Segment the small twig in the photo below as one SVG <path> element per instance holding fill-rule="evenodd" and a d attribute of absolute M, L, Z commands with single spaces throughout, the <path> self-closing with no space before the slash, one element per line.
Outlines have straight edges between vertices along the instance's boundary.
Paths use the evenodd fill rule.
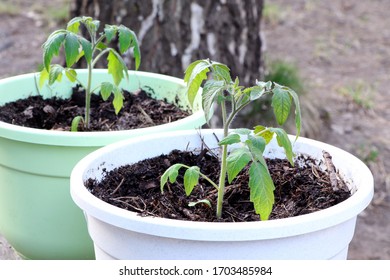
<path fill-rule="evenodd" d="M 112 195 L 116 193 L 122 185 L 125 179 L 126 178 L 122 178 L 122 180 L 121 181 L 111 194 Z"/>
<path fill-rule="evenodd" d="M 148 114 L 143 110 L 141 106 L 137 105 L 135 105 L 138 110 L 142 113 L 149 123 L 154 124 L 152 125 L 156 124 L 154 122 Z"/>
<path fill-rule="evenodd" d="M 331 185 L 334 191 L 335 191 L 339 190 L 338 183 L 338 181 L 335 167 L 332 161 L 332 157 L 331 156 L 328 152 L 324 151 L 323 150 L 323 155 L 327 169 L 329 173 L 329 177 Z"/>

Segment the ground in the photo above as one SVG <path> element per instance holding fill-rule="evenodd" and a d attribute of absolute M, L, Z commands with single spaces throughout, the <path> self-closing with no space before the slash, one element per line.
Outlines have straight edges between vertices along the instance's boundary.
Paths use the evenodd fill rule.
<path fill-rule="evenodd" d="M 390 118 L 390 95 L 388 91 L 390 76 L 390 21 L 388 15 L 390 4 L 388 0 L 357 1 L 349 0 L 333 0 L 329 1 L 309 0 L 277 0 L 269 1 L 265 0 L 264 22 L 262 26 L 265 44 L 264 55 L 267 61 L 279 59 L 296 65 L 304 82 L 306 92 L 304 97 L 311 105 L 311 118 L 319 121 L 305 126 L 306 134 L 349 151 L 364 160 L 370 168 L 375 178 L 375 196 L 370 206 L 359 216 L 355 235 L 350 247 L 349 259 L 390 259 L 390 160 L 390 129 L 388 125 Z M 53 18 L 44 10 L 49 10 L 50 6 L 40 6 L 36 3 L 55 5 L 65 1 L 59 0 L 53 1 L 41 0 L 33 2 L 36 7 L 30 5 L 28 0 L 16 1 L 22 8 L 11 9 L 0 6 L 0 78 L 34 71 L 41 60 L 41 52 L 40 47 L 48 33 L 54 29 Z M 4 239 L 0 238 L 0 259 L 14 258 Z"/>

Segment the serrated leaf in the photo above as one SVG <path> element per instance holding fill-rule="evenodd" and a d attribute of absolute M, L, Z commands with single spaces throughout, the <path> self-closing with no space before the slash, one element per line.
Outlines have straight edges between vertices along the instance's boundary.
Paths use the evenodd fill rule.
<path fill-rule="evenodd" d="M 259 125 L 254 128 L 254 132 L 255 134 L 260 136 L 263 137 L 267 144 L 272 140 L 274 136 L 274 132 L 271 131 L 265 127 L 260 125 Z"/>
<path fill-rule="evenodd" d="M 272 131 L 276 133 L 276 135 L 277 141 L 279 146 L 284 148 L 286 155 L 287 158 L 292 166 L 294 166 L 294 164 L 293 160 L 294 154 L 292 149 L 292 145 L 290 140 L 287 134 L 283 129 L 279 128 L 270 128 Z"/>
<path fill-rule="evenodd" d="M 104 30 L 105 36 L 106 34 L 106 39 L 107 43 L 110 43 L 112 39 L 116 36 L 117 28 L 118 30 L 117 26 L 111 25 L 106 24 Z"/>
<path fill-rule="evenodd" d="M 70 82 L 74 83 L 75 81 L 76 83 L 77 77 L 77 73 L 74 69 L 68 68 L 69 69 L 65 69 L 65 73 Z"/>
<path fill-rule="evenodd" d="M 233 133 L 231 133 L 219 142 L 218 145 L 222 146 L 223 145 L 228 145 L 232 144 L 239 143 L 241 142 L 241 138 L 239 134 Z"/>
<path fill-rule="evenodd" d="M 233 150 L 228 156 L 227 159 L 227 166 L 228 182 L 231 183 L 241 171 L 249 162 L 251 160 L 251 156 L 249 150 L 244 147 Z"/>
<path fill-rule="evenodd" d="M 141 54 L 138 40 L 136 34 L 132 31 L 131 30 L 132 38 L 132 42 L 131 46 L 133 47 L 133 54 L 135 61 L 135 70 L 138 70 L 141 63 Z"/>
<path fill-rule="evenodd" d="M 66 35 L 64 44 L 65 54 L 66 63 L 67 67 L 72 67 L 73 64 L 78 60 L 79 52 L 79 41 L 77 36 L 70 32 L 69 31 Z"/>
<path fill-rule="evenodd" d="M 114 86 L 113 90 L 114 96 L 113 102 L 113 106 L 115 110 L 115 114 L 118 114 L 119 112 L 123 107 L 123 102 L 124 98 L 122 90 Z"/>
<path fill-rule="evenodd" d="M 174 183 L 176 181 L 178 174 L 179 169 L 185 166 L 182 164 L 175 164 L 171 166 L 163 173 L 163 174 L 160 179 L 160 188 L 162 194 L 163 192 L 165 184 L 168 182 L 168 179 L 170 183 Z"/>
<path fill-rule="evenodd" d="M 122 25 L 120 25 L 118 29 L 119 37 L 119 49 L 121 54 L 122 54 L 128 50 L 130 48 L 132 39 L 132 35 L 130 29 Z"/>
<path fill-rule="evenodd" d="M 108 58 L 108 73 L 112 75 L 114 82 L 114 84 L 118 86 L 124 77 L 124 75 L 128 76 L 128 70 L 125 64 L 125 63 L 118 53 L 114 50 L 110 50 L 109 53 L 107 60 Z"/>
<path fill-rule="evenodd" d="M 256 86 L 245 89 L 244 92 L 245 94 L 249 95 L 250 100 L 252 101 L 256 100 L 260 98 L 264 95 L 265 91 L 264 87 Z"/>
<path fill-rule="evenodd" d="M 39 80 L 39 87 L 42 88 L 45 83 L 49 78 L 49 72 L 45 69 L 47 68 L 43 68 L 40 73 Z"/>
<path fill-rule="evenodd" d="M 62 73 L 64 69 L 63 67 L 57 64 L 50 66 L 49 77 L 49 83 L 51 86 L 54 82 L 58 81 L 61 81 L 62 77 Z"/>
<path fill-rule="evenodd" d="M 65 36 L 67 32 L 66 30 L 59 30 L 54 32 L 53 32 L 42 46 L 43 50 L 43 55 L 44 65 L 47 71 L 51 70 L 50 69 L 50 64 L 54 55 L 58 56 L 60 48 L 63 43 L 65 39 Z"/>
<path fill-rule="evenodd" d="M 98 20 L 92 20 L 92 18 L 88 17 L 83 17 L 82 23 L 83 21 L 83 23 L 90 32 L 90 33 L 95 34 L 96 34 L 97 30 L 98 30 L 100 25 L 100 21 Z"/>
<path fill-rule="evenodd" d="M 288 89 L 288 91 L 294 101 L 295 107 L 295 117 L 296 131 L 297 129 L 296 136 L 296 140 L 300 134 L 301 128 L 301 112 L 299 99 L 298 95 L 294 90 L 290 89 Z"/>
<path fill-rule="evenodd" d="M 249 135 L 247 140 L 245 142 L 251 153 L 253 159 L 257 161 L 262 161 L 260 162 L 265 163 L 263 156 L 263 152 L 264 152 L 266 146 L 266 142 L 264 138 L 260 136 L 254 135 Z"/>
<path fill-rule="evenodd" d="M 194 101 L 200 87 L 202 83 L 206 78 L 207 80 L 207 73 L 210 71 L 209 68 L 211 65 L 209 61 L 207 60 L 197 60 L 189 65 L 186 70 L 185 73 L 184 80 L 187 84 L 187 95 L 191 106 L 193 106 Z"/>
<path fill-rule="evenodd" d="M 207 122 L 211 119 L 212 115 L 212 108 L 217 96 L 223 92 L 223 90 L 224 82 L 222 81 L 208 80 L 205 84 L 203 88 L 202 99 L 202 106 L 205 113 L 205 117 Z"/>
<path fill-rule="evenodd" d="M 71 131 L 73 132 L 77 132 L 78 130 L 78 126 L 79 128 L 80 123 L 84 122 L 84 121 L 83 117 L 79 116 L 75 116 L 77 117 L 73 118 L 71 125 Z"/>
<path fill-rule="evenodd" d="M 77 34 L 79 31 L 80 22 L 74 22 L 74 23 L 70 25 L 68 23 L 67 30 L 70 32 Z"/>
<path fill-rule="evenodd" d="M 193 166 L 189 168 L 188 168 L 185 173 L 184 176 L 184 186 L 187 197 L 188 196 L 190 195 L 194 188 L 198 183 L 200 174 L 200 170 L 198 166 Z"/>
<path fill-rule="evenodd" d="M 263 88 L 267 91 L 270 91 L 272 87 L 272 82 L 270 81 L 266 82 L 260 81 L 256 81 L 256 83 L 259 87 Z"/>
<path fill-rule="evenodd" d="M 250 200 L 253 204 L 256 213 L 260 215 L 260 220 L 268 220 L 273 208 L 274 200 L 274 191 L 275 187 L 271 176 L 270 175 L 266 166 L 259 162 L 253 162 L 249 170 L 249 180 L 250 196 Z"/>
<path fill-rule="evenodd" d="M 213 61 L 211 65 L 212 65 L 213 73 L 213 78 L 216 80 L 222 80 L 226 82 L 226 83 L 230 83 L 231 81 L 230 70 L 226 65 L 216 62 Z"/>
<path fill-rule="evenodd" d="M 79 41 L 82 47 L 86 61 L 89 63 L 92 61 L 92 46 L 91 42 L 87 40 L 84 38 L 80 38 L 80 40 Z"/>
<path fill-rule="evenodd" d="M 276 87 L 272 90 L 273 94 L 271 106 L 273 107 L 274 114 L 279 125 L 283 125 L 286 121 L 289 115 L 291 107 L 292 101 L 289 92 L 279 87 Z"/>
<path fill-rule="evenodd" d="M 110 96 L 114 89 L 114 85 L 112 83 L 108 82 L 102 82 L 100 89 L 101 96 L 104 101 L 106 101 Z"/>
<path fill-rule="evenodd" d="M 78 33 L 80 24 L 80 22 L 84 22 L 86 20 L 92 20 L 92 18 L 90 17 L 86 17 L 82 16 L 84 17 L 76 17 L 70 20 L 67 25 L 67 30 L 74 33 Z"/>

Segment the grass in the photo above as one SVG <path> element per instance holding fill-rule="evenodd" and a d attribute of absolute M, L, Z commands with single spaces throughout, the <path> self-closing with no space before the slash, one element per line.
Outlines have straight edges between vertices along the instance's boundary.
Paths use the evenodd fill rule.
<path fill-rule="evenodd" d="M 274 3 L 270 3 L 266 2 L 267 3 L 264 3 L 262 15 L 264 21 L 271 24 L 271 25 L 275 25 L 282 21 L 283 17 L 282 9 L 279 5 Z"/>
<path fill-rule="evenodd" d="M 0 15 L 16 15 L 20 13 L 20 9 L 19 5 L 16 4 L 11 1 L 3 0 L 4 1 L 0 2 Z"/>
<path fill-rule="evenodd" d="M 265 76 L 265 81 L 272 81 L 289 87 L 295 91 L 300 95 L 304 93 L 304 89 L 303 82 L 300 76 L 297 66 L 291 63 L 284 61 L 280 60 L 276 60 L 268 64 L 267 68 L 267 72 Z"/>
<path fill-rule="evenodd" d="M 348 99 L 355 104 L 364 109 L 372 109 L 374 106 L 374 93 L 371 85 L 359 80 L 360 81 L 356 81 L 349 85 L 343 86 L 337 88 L 337 92 Z"/>

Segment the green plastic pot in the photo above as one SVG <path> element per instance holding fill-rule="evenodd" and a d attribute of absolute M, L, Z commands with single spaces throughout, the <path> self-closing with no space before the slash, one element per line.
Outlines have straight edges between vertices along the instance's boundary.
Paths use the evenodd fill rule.
<path fill-rule="evenodd" d="M 167 124 L 146 128 L 122 131 L 104 132 L 71 132 L 42 130 L 23 127 L 0 122 L 0 232 L 23 258 L 30 259 L 94 259 L 93 244 L 88 234 L 87 227 L 82 211 L 72 201 L 69 191 L 69 180 L 72 169 L 79 160 L 96 149 L 116 141 L 158 132 L 197 128 L 206 123 L 199 99 L 197 107 L 193 109 L 193 114 L 183 119 Z M 130 71 L 130 81 L 121 83 L 123 88 L 131 91 L 141 88 L 147 88 L 153 92 L 155 98 L 160 99 L 164 98 L 169 102 L 175 102 L 178 96 L 180 101 L 177 105 L 183 107 L 188 107 L 188 103 L 184 93 L 185 87 L 183 80 L 168 76 L 158 74 L 136 71 Z M 5 103 L 37 94 L 36 73 L 32 73 L 0 80 L 0 105 Z M 51 87 L 45 86 L 38 93 L 45 97 L 56 95 L 66 97 L 70 95 L 73 84 L 68 81 L 64 81 Z M 93 85 L 111 79 L 106 70 L 95 70 L 93 78 Z M 85 80 L 87 72 L 83 69 L 77 71 L 81 80 Z"/>

